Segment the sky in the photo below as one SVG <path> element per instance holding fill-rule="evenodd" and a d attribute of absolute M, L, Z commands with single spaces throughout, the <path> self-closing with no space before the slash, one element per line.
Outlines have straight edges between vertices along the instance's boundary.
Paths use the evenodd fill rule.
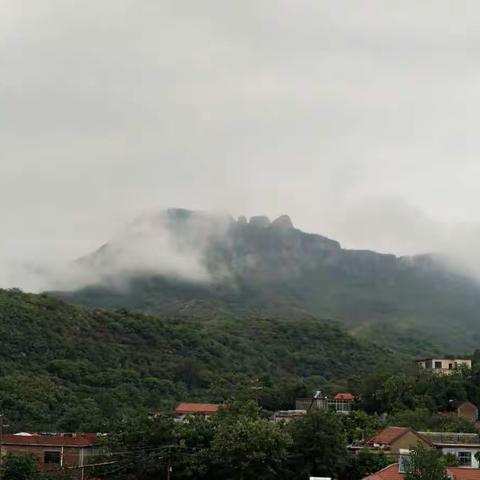
<path fill-rule="evenodd" d="M 8 269 L 19 262 L 45 262 L 72 259 L 98 248 L 135 217 L 172 206 L 251 216 L 289 214 L 298 228 L 335 238 L 348 248 L 367 248 L 401 255 L 441 250 L 477 253 L 480 164 L 480 88 L 480 4 L 474 0 L 230 0 L 0 0 L 0 286 L 9 286 Z"/>

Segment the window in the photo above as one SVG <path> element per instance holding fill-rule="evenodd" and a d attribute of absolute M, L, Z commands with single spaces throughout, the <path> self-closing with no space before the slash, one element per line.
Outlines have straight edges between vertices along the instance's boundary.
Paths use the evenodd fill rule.
<path fill-rule="evenodd" d="M 440 361 L 435 361 L 435 369 L 441 369 L 442 367 L 442 362 Z"/>
<path fill-rule="evenodd" d="M 57 451 L 45 451 L 44 454 L 44 463 L 47 464 L 60 464 L 61 460 L 61 452 Z"/>
<path fill-rule="evenodd" d="M 471 466 L 472 460 L 472 456 L 471 452 L 466 451 L 462 451 L 457 453 L 460 466 Z"/>
<path fill-rule="evenodd" d="M 410 459 L 409 455 L 401 455 L 399 458 L 399 473 L 405 473 L 410 461 Z"/>
<path fill-rule="evenodd" d="M 449 370 L 453 369 L 453 365 L 454 364 L 450 363 L 448 365 Z"/>

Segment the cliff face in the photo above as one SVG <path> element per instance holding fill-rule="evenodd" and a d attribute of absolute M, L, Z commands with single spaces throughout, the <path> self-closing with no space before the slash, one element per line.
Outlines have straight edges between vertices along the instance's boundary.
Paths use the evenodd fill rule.
<path fill-rule="evenodd" d="M 150 313 L 176 315 L 232 315 L 240 317 L 259 315 L 295 316 L 306 315 L 337 319 L 344 322 L 358 335 L 378 338 L 383 343 L 400 342 L 404 337 L 406 348 L 422 349 L 416 342 L 435 342 L 455 352 L 473 348 L 480 338 L 478 315 L 480 311 L 480 289 L 475 281 L 448 270 L 438 258 L 427 255 L 403 258 L 369 251 L 345 250 L 335 240 L 296 229 L 290 218 L 284 215 L 272 221 L 264 216 L 238 219 L 179 209 L 172 209 L 157 215 L 142 218 L 130 225 L 121 236 L 79 262 L 91 268 L 100 269 L 108 280 L 108 272 L 114 271 L 115 282 L 103 281 L 76 292 L 56 294 L 64 298 L 89 306 L 114 308 L 125 307 Z M 414 340 L 407 340 L 413 330 Z"/>

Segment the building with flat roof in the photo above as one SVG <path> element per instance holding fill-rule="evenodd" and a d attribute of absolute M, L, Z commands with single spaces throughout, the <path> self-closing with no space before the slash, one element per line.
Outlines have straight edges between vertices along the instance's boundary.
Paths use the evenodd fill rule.
<path fill-rule="evenodd" d="M 470 369 L 472 365 L 472 361 L 469 359 L 441 358 L 428 358 L 424 359 L 420 359 L 416 361 L 417 366 L 421 369 L 425 370 L 430 371 L 437 374 L 452 374 L 457 370 L 462 367 Z"/>

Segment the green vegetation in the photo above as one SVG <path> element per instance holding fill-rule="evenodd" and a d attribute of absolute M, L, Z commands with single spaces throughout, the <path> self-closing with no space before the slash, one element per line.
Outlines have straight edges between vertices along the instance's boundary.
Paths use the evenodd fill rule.
<path fill-rule="evenodd" d="M 166 470 L 171 468 L 175 478 L 181 480 L 194 479 L 222 480 L 226 478 L 236 480 L 258 479 L 262 480 L 306 478 L 310 475 L 328 475 L 346 473 L 350 465 L 341 424 L 337 415 L 319 411 L 315 411 L 303 418 L 287 424 L 273 424 L 267 420 L 253 402 L 231 404 L 218 414 L 208 419 L 192 418 L 179 424 L 168 417 L 158 417 L 154 419 L 141 419 L 124 426 L 120 434 L 112 437 L 108 445 L 111 453 L 107 458 L 113 458 L 118 462 L 99 471 L 105 478 L 145 480 L 166 478 Z"/>
<path fill-rule="evenodd" d="M 2 480 L 51 480 L 55 479 L 60 480 L 70 480 L 71 477 L 65 472 L 57 471 L 52 475 L 46 472 L 42 472 L 38 469 L 37 458 L 31 454 L 20 454 L 16 455 L 8 454 L 2 459 L 1 474 Z"/>
<path fill-rule="evenodd" d="M 412 450 L 405 469 L 405 480 L 448 480 L 447 471 L 447 457 L 442 456 L 441 452 L 433 449 L 429 449 L 419 444 L 416 448 Z"/>
<path fill-rule="evenodd" d="M 291 320 L 257 318 L 239 322 L 232 319 L 163 319 L 125 312 L 91 311 L 69 305 L 45 295 L 24 294 L 18 291 L 0 291 L 0 408 L 13 430 L 64 430 L 105 431 L 114 423 L 141 413 L 170 409 L 180 400 L 224 401 L 232 398 L 243 399 L 254 398 L 265 408 L 271 410 L 292 407 L 296 397 L 309 395 L 318 385 L 345 388 L 350 376 L 364 374 L 381 363 L 391 363 L 393 356 L 390 352 L 349 337 L 336 323 L 311 319 Z"/>
<path fill-rule="evenodd" d="M 480 309 L 480 290 L 478 282 L 448 268 L 442 258 L 429 255 L 410 257 L 397 257 L 373 252 L 342 249 L 338 243 L 319 235 L 309 234 L 292 227 L 289 221 L 278 224 L 245 224 L 226 219 L 220 229 L 218 219 L 207 214 L 174 209 L 156 216 L 145 222 L 145 236 L 169 235 L 169 239 L 181 251 L 191 252 L 210 273 L 212 283 L 193 283 L 170 276 L 155 275 L 155 254 L 148 274 L 131 268 L 117 273 L 115 267 L 125 256 L 122 244 L 130 245 L 131 238 L 127 235 L 118 248 L 114 241 L 82 260 L 82 265 L 115 278 L 115 283 L 129 286 L 121 289 L 107 284 L 98 285 L 94 283 L 78 291 L 57 293 L 61 298 L 92 308 L 122 308 L 160 316 L 233 317 L 240 319 L 262 316 L 296 318 L 314 317 L 335 319 L 344 323 L 355 336 L 372 340 L 381 345 L 413 355 L 469 351 L 477 347 L 480 339 L 478 316 Z M 162 219 L 164 227 L 156 230 Z"/>

